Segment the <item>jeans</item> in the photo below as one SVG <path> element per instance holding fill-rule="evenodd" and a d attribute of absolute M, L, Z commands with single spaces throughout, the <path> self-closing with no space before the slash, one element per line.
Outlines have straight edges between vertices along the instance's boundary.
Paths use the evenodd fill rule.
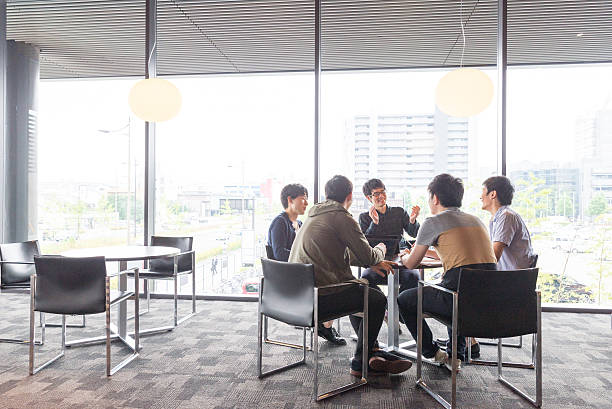
<path fill-rule="evenodd" d="M 356 284 L 347 288 L 329 294 L 319 293 L 318 302 L 319 318 L 319 322 L 331 320 L 339 316 L 362 311 L 363 307 L 363 287 Z M 378 336 L 383 320 L 387 301 L 385 296 L 380 290 L 369 288 L 368 301 L 368 344 L 369 348 L 368 355 L 371 356 L 372 349 Z M 353 328 L 358 337 L 354 358 L 357 361 L 362 362 L 363 345 L 362 318 L 350 315 L 350 321 Z"/>
<path fill-rule="evenodd" d="M 452 321 L 453 298 L 451 294 L 440 291 L 430 287 L 423 287 L 423 312 L 429 312 L 443 317 L 449 321 Z M 418 288 L 412 288 L 401 293 L 398 298 L 398 302 L 400 313 L 413 338 L 417 340 L 417 316 Z M 469 268 L 477 268 L 495 270 L 496 268 L 495 264 L 489 263 L 483 263 L 464 266 L 450 269 L 446 272 L 440 285 L 453 291 L 457 289 L 459 274 L 462 267 Z M 425 320 L 423 320 L 423 331 L 422 348 L 423 356 L 427 358 L 433 358 L 439 348 L 433 341 L 433 336 L 431 331 Z M 464 337 L 459 334 L 457 336 L 457 355 L 459 359 L 465 360 L 465 356 L 466 342 Z M 449 356 L 452 354 L 452 329 L 447 327 L 449 338 L 447 345 L 447 352 Z"/>

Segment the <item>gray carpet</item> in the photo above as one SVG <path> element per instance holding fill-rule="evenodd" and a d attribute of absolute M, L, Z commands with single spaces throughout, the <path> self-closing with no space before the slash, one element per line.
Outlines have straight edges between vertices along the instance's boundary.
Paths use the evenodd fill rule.
<path fill-rule="evenodd" d="M 143 349 L 139 358 L 111 378 L 105 377 L 105 358 L 103 345 L 68 349 L 64 358 L 34 376 L 27 376 L 28 347 L 24 345 L 0 344 L 0 408 L 51 408 L 60 407 L 83 408 L 286 408 L 324 407 L 335 408 L 437 408 L 435 402 L 415 385 L 415 367 L 400 376 L 372 377 L 369 385 L 318 404 L 312 402 L 313 367 L 309 353 L 309 364 L 259 380 L 256 376 L 256 303 L 199 301 L 197 315 L 170 333 L 142 338 Z M 544 382 L 544 408 L 612 408 L 612 360 L 610 316 L 544 313 Z M 496 379 L 496 368 L 466 365 L 458 377 L 460 407 L 469 408 L 528 408 L 529 404 L 502 386 Z M 0 295 L 0 337 L 27 336 L 29 296 L 4 293 Z M 320 349 L 322 358 L 322 389 L 352 380 L 348 373 L 349 361 L 354 344 L 344 347 L 332 347 L 322 340 Z M 265 346 L 264 366 L 280 365 L 299 358 L 300 351 L 273 346 Z M 430 385 L 450 395 L 449 371 L 425 365 L 424 374 Z M 86 329 L 68 329 L 68 339 L 103 335 L 103 314 L 88 318 Z M 162 324 L 152 319 L 171 316 L 171 301 L 153 300 L 154 310 L 142 318 L 142 328 Z M 45 346 L 35 348 L 38 364 L 58 351 L 60 329 L 50 328 Z M 508 378 L 533 394 L 535 374 L 533 370 L 504 369 Z M 299 342 L 299 331 L 281 324 L 273 324 L 272 332 L 282 338 Z M 530 340 L 522 350 L 507 348 L 507 358 L 528 360 Z M 114 363 L 130 352 L 116 344 L 113 348 Z M 483 358 L 494 359 L 496 347 L 483 347 Z M 348 319 L 343 319 L 342 334 L 352 333 Z M 182 301 L 180 313 L 189 311 L 188 301 Z M 437 335 L 444 335 L 443 327 L 435 326 Z M 47 316 L 47 321 L 58 321 L 56 317 Z M 406 329 L 401 339 L 409 340 Z"/>

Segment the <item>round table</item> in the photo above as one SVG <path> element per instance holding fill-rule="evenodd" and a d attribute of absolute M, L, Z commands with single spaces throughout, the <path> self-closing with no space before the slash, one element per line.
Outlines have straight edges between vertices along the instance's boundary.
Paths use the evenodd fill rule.
<path fill-rule="evenodd" d="M 144 260 L 146 261 L 159 258 L 170 257 L 180 254 L 180 249 L 174 247 L 156 246 L 108 246 L 110 247 L 87 248 L 69 250 L 62 253 L 62 256 L 69 257 L 87 257 L 104 256 L 107 261 L 119 261 L 119 271 L 123 271 L 127 270 L 127 261 Z M 119 303 L 118 329 L 116 330 L 118 338 L 133 349 L 135 349 L 134 341 L 127 332 L 127 299 Z M 65 345 L 72 346 L 84 345 L 104 341 L 104 337 L 98 337 L 90 339 L 73 341 Z M 127 291 L 127 276 L 123 274 L 119 276 L 119 290 L 123 291 Z"/>

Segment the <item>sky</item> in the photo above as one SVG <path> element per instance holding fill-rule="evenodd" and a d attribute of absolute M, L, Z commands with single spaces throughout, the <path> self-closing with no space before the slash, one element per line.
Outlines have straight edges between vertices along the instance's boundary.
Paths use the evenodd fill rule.
<path fill-rule="evenodd" d="M 309 182 L 313 179 L 314 77 L 311 73 L 289 74 L 171 78 L 182 93 L 183 105 L 178 117 L 157 125 L 158 177 L 166 180 L 211 187 L 227 184 L 257 184 L 269 177 Z M 129 141 L 133 160 L 141 173 L 144 144 L 144 126 L 141 120 L 130 115 L 126 97 L 136 79 L 41 81 L 39 91 L 39 179 L 41 183 L 60 181 L 83 183 L 112 183 L 126 177 Z M 577 117 L 603 109 L 612 110 L 612 65 L 577 66 L 513 68 L 508 71 L 508 97 L 507 126 L 509 171 L 523 161 L 572 161 L 574 153 L 574 129 Z M 343 156 L 346 121 L 359 114 L 409 114 L 434 113 L 434 93 L 437 82 L 447 71 L 442 70 L 412 71 L 326 73 L 322 76 L 321 163 L 321 179 L 344 172 Z M 483 113 L 471 118 L 470 126 L 476 134 L 479 167 L 496 168 L 496 96 L 492 103 Z M 486 70 L 487 74 L 495 81 L 495 70 Z"/>

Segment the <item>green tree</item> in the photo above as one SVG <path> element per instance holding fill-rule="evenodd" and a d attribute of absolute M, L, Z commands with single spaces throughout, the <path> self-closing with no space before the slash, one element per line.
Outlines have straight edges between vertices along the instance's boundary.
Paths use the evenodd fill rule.
<path fill-rule="evenodd" d="M 223 204 L 220 210 L 220 212 L 222 215 L 231 214 L 232 212 L 232 210 L 228 200 L 226 199 Z"/>
<path fill-rule="evenodd" d="M 549 199 L 552 189 L 544 187 L 545 180 L 537 177 L 531 172 L 527 179 L 520 179 L 514 182 L 516 189 L 513 201 L 513 206 L 518 213 L 528 222 L 534 222 L 539 218 L 544 217 L 549 215 Z"/>
<path fill-rule="evenodd" d="M 608 205 L 605 196 L 601 193 L 596 194 L 591 200 L 589 204 L 588 211 L 589 215 L 595 217 L 600 215 L 606 213 Z"/>

